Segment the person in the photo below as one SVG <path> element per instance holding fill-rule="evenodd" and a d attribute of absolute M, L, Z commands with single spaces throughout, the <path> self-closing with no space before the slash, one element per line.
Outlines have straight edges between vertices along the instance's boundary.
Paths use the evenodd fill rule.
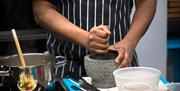
<path fill-rule="evenodd" d="M 47 44 L 47 48 L 50 54 L 52 54 L 56 56 L 60 55 L 66 57 L 68 61 L 66 65 L 59 69 L 60 76 L 63 76 L 63 72 L 70 71 L 74 72 L 82 76 L 86 76 L 86 72 L 84 66 L 84 56 L 90 53 L 100 54 L 108 52 L 110 50 L 117 51 L 118 55 L 115 60 L 119 67 L 138 66 L 137 55 L 136 57 L 135 49 L 139 40 L 140 40 L 147 30 L 154 16 L 156 10 L 156 6 L 157 0 L 136 0 L 134 1 L 136 9 L 131 23 L 130 13 L 131 14 L 132 5 L 134 5 L 132 0 L 33 0 L 33 9 L 34 17 L 37 23 L 44 28 L 51 31 L 48 33 Z"/>

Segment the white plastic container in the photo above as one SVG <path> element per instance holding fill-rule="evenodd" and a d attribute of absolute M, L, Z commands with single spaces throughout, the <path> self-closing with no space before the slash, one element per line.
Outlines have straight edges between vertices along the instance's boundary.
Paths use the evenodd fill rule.
<path fill-rule="evenodd" d="M 125 84 L 136 83 L 141 83 L 149 85 L 151 88 L 152 89 L 157 89 L 158 86 L 161 73 L 161 71 L 153 68 L 145 67 L 128 67 L 126 68 L 121 68 L 114 71 L 113 73 L 116 85 L 118 87 L 119 91 L 122 91 L 122 89 Z M 137 86 L 137 88 L 138 90 L 138 87 L 141 88 L 141 86 Z M 136 86 L 134 85 L 128 85 L 131 86 Z M 129 88 L 131 88 L 130 86 Z M 129 91 L 131 91 L 130 89 Z"/>
<path fill-rule="evenodd" d="M 180 91 L 180 83 L 168 83 L 170 84 L 166 84 L 166 86 L 168 89 L 168 91 Z M 167 91 L 167 90 L 166 89 L 166 91 Z"/>

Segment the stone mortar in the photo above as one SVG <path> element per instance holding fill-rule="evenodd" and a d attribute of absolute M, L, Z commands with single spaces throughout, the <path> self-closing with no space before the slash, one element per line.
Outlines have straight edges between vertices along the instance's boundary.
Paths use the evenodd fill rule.
<path fill-rule="evenodd" d="M 85 56 L 84 60 L 85 60 L 84 62 L 86 71 L 88 76 L 92 77 L 92 85 L 93 85 L 98 88 L 106 88 L 115 87 L 115 83 L 113 73 L 113 71 L 117 69 L 117 66 L 115 62 L 115 57 L 116 59 L 117 54 L 113 53 L 108 53 L 104 54 L 90 54 Z"/>

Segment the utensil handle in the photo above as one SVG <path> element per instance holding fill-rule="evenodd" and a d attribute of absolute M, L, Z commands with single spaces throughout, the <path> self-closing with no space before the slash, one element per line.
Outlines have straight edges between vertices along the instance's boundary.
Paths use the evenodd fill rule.
<path fill-rule="evenodd" d="M 67 61 L 65 57 L 63 56 L 56 56 L 57 61 L 55 67 L 56 68 L 58 68 L 64 65 L 65 65 L 66 61 Z"/>
<path fill-rule="evenodd" d="M 22 66 L 26 67 L 24 66 L 26 66 L 22 52 L 18 39 L 17 35 L 14 28 L 13 30 L 12 28 L 12 32 L 13 36 L 16 46 L 18 53 Z"/>
<path fill-rule="evenodd" d="M 65 57 L 63 56 L 56 56 L 57 61 L 55 63 L 55 76 L 57 76 L 59 66 L 60 67 L 65 66 L 65 65 L 67 61 Z M 61 74 L 61 78 L 63 75 L 64 74 Z"/>

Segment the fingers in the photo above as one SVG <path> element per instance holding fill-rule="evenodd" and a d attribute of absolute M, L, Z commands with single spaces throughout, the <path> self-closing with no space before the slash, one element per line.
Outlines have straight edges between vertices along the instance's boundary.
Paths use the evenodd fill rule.
<path fill-rule="evenodd" d="M 99 28 L 105 32 L 109 35 L 111 34 L 109 27 L 104 25 L 99 25 L 98 28 Z"/>
<path fill-rule="evenodd" d="M 106 37 L 105 39 L 97 36 L 93 34 L 92 34 L 88 36 L 89 41 L 91 41 L 101 44 L 107 44 L 108 43 L 108 39 Z"/>
<path fill-rule="evenodd" d="M 102 38 L 106 39 L 104 38 L 108 39 L 108 37 L 111 33 L 109 30 L 108 26 L 99 25 L 101 26 L 93 27 L 90 31 L 90 33 L 94 34 L 98 37 Z"/>
<path fill-rule="evenodd" d="M 105 50 L 95 49 L 97 50 L 92 50 L 89 52 L 96 54 L 103 54 L 108 52 L 109 51 Z"/>
<path fill-rule="evenodd" d="M 108 47 L 108 50 L 111 51 L 117 51 L 117 49 L 113 47 L 115 46 L 113 45 L 112 45 Z"/>
<path fill-rule="evenodd" d="M 109 39 L 108 39 L 110 34 L 111 34 L 109 30 L 108 26 L 100 25 L 101 26 L 93 27 L 90 31 L 88 36 L 88 40 L 87 42 L 88 48 L 91 52 L 96 53 L 103 53 L 107 52 L 107 50 L 109 46 Z"/>
<path fill-rule="evenodd" d="M 130 65 L 130 61 L 129 58 L 125 57 L 121 64 L 120 64 L 119 68 L 129 67 L 128 66 Z"/>
<path fill-rule="evenodd" d="M 93 38 L 94 36 L 89 36 L 89 40 L 90 42 L 88 43 L 90 48 L 89 50 L 90 50 L 90 52 L 92 52 L 92 53 L 101 53 L 102 54 L 102 53 L 106 53 L 107 52 L 107 48 L 109 47 L 108 40 L 107 39 L 102 39 L 102 38 Z M 93 37 L 91 38 L 91 37 Z M 96 36 L 95 37 L 96 37 Z M 94 40 L 95 39 L 95 40 Z"/>
<path fill-rule="evenodd" d="M 133 51 L 131 51 L 127 49 L 126 50 L 126 54 L 125 52 L 124 58 L 120 66 L 118 67 L 122 68 L 130 66 L 131 63 L 133 58 Z"/>
<path fill-rule="evenodd" d="M 120 68 L 128 67 L 130 65 L 133 55 L 131 55 L 131 53 L 127 50 L 123 48 L 119 48 L 118 52 L 118 56 L 116 57 L 115 61 L 119 67 Z"/>
<path fill-rule="evenodd" d="M 122 48 L 118 50 L 118 55 L 115 60 L 115 61 L 118 65 L 122 65 L 121 64 L 123 61 L 125 52 L 126 51 Z"/>
<path fill-rule="evenodd" d="M 92 50 L 107 50 L 107 49 L 109 45 L 107 44 L 100 44 L 95 42 L 91 42 L 90 44 L 89 42 L 89 46 L 90 46 Z"/>

